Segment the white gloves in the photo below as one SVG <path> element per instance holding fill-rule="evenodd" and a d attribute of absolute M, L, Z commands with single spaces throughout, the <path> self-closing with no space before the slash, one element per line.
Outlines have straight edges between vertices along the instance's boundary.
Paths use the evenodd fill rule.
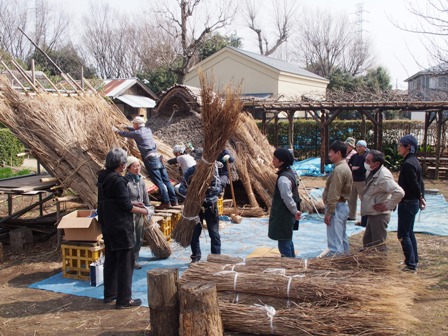
<path fill-rule="evenodd" d="M 226 154 L 228 155 L 224 155 L 222 159 L 222 161 L 227 162 L 229 160 L 230 156 L 231 155 Z"/>

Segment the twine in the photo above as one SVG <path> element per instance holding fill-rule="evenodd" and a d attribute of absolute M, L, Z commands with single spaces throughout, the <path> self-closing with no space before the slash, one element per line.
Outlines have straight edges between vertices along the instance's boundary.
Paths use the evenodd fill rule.
<path fill-rule="evenodd" d="M 237 291 L 237 284 L 238 272 L 234 271 L 235 270 L 231 270 L 229 271 L 222 271 L 212 274 L 215 275 L 219 275 L 234 274 L 234 287 L 233 289 L 236 295 L 235 300 L 236 303 L 238 303 L 239 299 L 239 294 Z"/>
<path fill-rule="evenodd" d="M 186 219 L 190 221 L 196 221 L 198 224 L 200 221 L 200 217 L 198 215 L 193 217 L 188 217 L 183 214 L 183 211 L 181 214 L 181 217 Z"/>
<path fill-rule="evenodd" d="M 269 322 L 272 336 L 274 333 L 274 327 L 273 320 L 276 313 L 276 311 L 274 307 L 266 305 L 255 304 L 254 306 L 257 307 L 259 307 L 265 310 L 267 315 L 269 319 Z"/>
<path fill-rule="evenodd" d="M 296 274 L 298 275 L 288 276 L 287 293 L 287 305 L 289 308 L 290 304 L 290 289 L 292 281 L 293 278 L 298 277 L 302 278 L 306 276 L 303 274 Z"/>
<path fill-rule="evenodd" d="M 268 268 L 264 270 L 263 269 L 263 273 L 270 273 L 272 274 L 285 276 L 286 274 L 286 269 L 282 268 Z"/>
<path fill-rule="evenodd" d="M 208 162 L 204 157 L 203 155 L 201 158 L 201 162 L 202 160 L 205 164 L 210 166 L 214 164 L 214 162 Z"/>

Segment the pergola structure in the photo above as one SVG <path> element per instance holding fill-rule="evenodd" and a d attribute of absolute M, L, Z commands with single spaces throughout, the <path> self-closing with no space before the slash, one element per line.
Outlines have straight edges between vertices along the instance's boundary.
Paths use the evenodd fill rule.
<path fill-rule="evenodd" d="M 277 102 L 273 103 L 263 102 L 252 102 L 246 105 L 247 110 L 256 111 L 262 114 L 262 123 L 263 133 L 266 129 L 266 123 L 274 119 L 277 124 L 278 120 L 278 114 L 283 111 L 287 114 L 289 123 L 288 136 L 291 146 L 293 137 L 293 127 L 294 113 L 297 111 L 305 111 L 320 125 L 321 147 L 321 171 L 323 174 L 325 160 L 328 156 L 329 146 L 329 127 L 341 112 L 346 111 L 359 111 L 363 116 L 363 120 L 367 119 L 371 121 L 373 125 L 374 135 L 374 149 L 382 150 L 383 111 L 389 110 L 410 111 L 416 111 L 425 113 L 425 127 L 424 132 L 423 147 L 426 149 L 428 130 L 431 125 L 435 120 L 437 124 L 436 143 L 435 179 L 439 177 L 441 139 L 442 127 L 446 122 L 448 118 L 444 116 L 443 111 L 448 109 L 448 101 L 434 101 L 430 102 L 420 101 L 388 101 L 380 102 L 376 101 L 366 102 L 323 102 Z M 267 119 L 267 113 L 273 113 L 274 117 Z"/>

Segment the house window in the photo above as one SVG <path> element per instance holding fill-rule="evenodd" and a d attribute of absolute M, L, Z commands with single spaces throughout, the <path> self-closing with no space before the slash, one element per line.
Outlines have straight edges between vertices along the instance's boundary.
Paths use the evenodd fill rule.
<path fill-rule="evenodd" d="M 435 77 L 431 77 L 429 80 L 429 88 L 432 89 L 436 89 L 440 86 L 438 86 L 439 78 Z"/>
<path fill-rule="evenodd" d="M 438 79 L 438 87 L 439 89 L 443 89 L 444 90 L 448 88 L 447 77 L 448 76 L 440 76 Z"/>

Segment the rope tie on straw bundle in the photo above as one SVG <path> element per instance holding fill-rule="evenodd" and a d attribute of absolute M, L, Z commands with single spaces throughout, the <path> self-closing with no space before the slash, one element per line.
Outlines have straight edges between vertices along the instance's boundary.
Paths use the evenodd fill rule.
<path fill-rule="evenodd" d="M 255 304 L 254 306 L 257 307 L 259 307 L 265 310 L 267 315 L 269 319 L 271 334 L 274 334 L 274 327 L 273 320 L 276 313 L 276 311 L 274 307 L 266 305 Z"/>
<path fill-rule="evenodd" d="M 286 269 L 284 268 L 268 268 L 263 270 L 263 273 L 269 273 L 277 275 L 281 275 L 285 276 L 286 274 Z"/>
<path fill-rule="evenodd" d="M 306 276 L 303 274 L 296 274 L 298 275 L 288 276 L 287 275 L 288 280 L 287 289 L 287 305 L 289 308 L 290 304 L 290 289 L 292 281 L 293 278 L 298 277 L 302 278 Z"/>
<path fill-rule="evenodd" d="M 213 274 L 215 275 L 219 275 L 234 274 L 234 285 L 233 289 L 236 295 L 235 300 L 236 303 L 238 303 L 239 299 L 239 294 L 237 291 L 237 284 L 238 272 L 237 272 L 233 270 L 229 270 L 231 271 L 221 271 Z"/>
<path fill-rule="evenodd" d="M 196 222 L 200 222 L 200 217 L 198 215 L 193 217 L 188 217 L 183 214 L 183 211 L 181 214 L 181 217 L 186 219 L 190 221 L 194 221 L 195 220 Z"/>
<path fill-rule="evenodd" d="M 225 270 L 228 266 L 230 267 L 231 265 L 231 267 L 230 271 L 234 271 L 236 266 L 244 266 L 247 264 L 244 262 L 245 261 L 233 264 L 227 264 L 223 265 L 222 270 Z"/>

